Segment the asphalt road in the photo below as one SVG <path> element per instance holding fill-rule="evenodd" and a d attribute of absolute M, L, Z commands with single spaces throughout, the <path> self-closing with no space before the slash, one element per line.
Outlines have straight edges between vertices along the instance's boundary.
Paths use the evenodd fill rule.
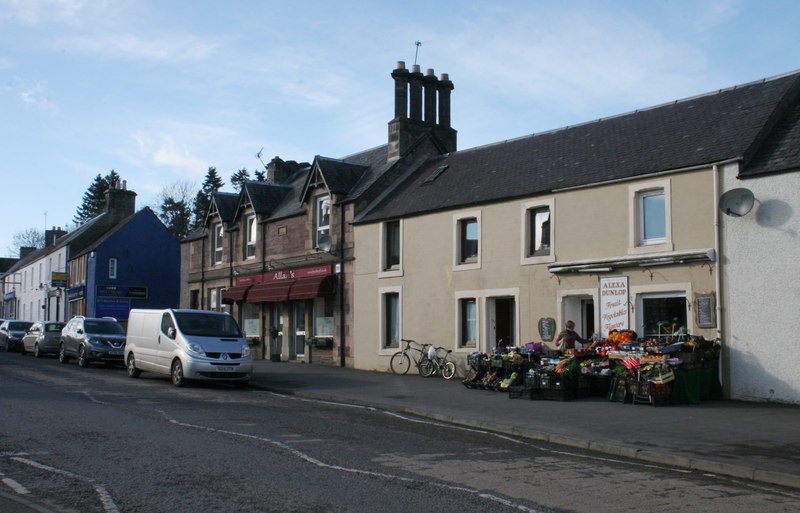
<path fill-rule="evenodd" d="M 618 459 L 360 407 L 306 400 L 255 389 L 240 390 L 222 385 L 196 385 L 182 389 L 173 388 L 166 379 L 152 377 L 128 378 L 122 368 L 95 367 L 81 370 L 76 364 L 0 352 L 0 490 L 57 512 L 109 513 L 124 512 L 406 512 L 433 511 L 478 512 L 624 511 L 741 512 L 794 512 L 800 510 L 800 492 L 657 465 Z"/>

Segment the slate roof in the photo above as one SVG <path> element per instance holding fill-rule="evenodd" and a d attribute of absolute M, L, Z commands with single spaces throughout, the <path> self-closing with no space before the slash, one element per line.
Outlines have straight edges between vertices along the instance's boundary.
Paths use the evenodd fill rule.
<path fill-rule="evenodd" d="M 454 153 L 430 159 L 412 173 L 389 194 L 362 214 L 357 222 L 370 222 L 548 193 L 556 190 L 632 178 L 649 174 L 739 159 L 745 161 L 753 154 L 772 165 L 780 159 L 793 163 L 799 159 L 798 154 L 786 155 L 778 151 L 755 153 L 765 134 L 775 127 L 775 133 L 782 129 L 788 138 L 798 138 L 796 112 L 776 117 L 797 94 L 800 73 L 793 73 L 614 117 Z M 764 142 L 782 147 L 774 136 Z"/>
<path fill-rule="evenodd" d="M 751 161 L 739 174 L 739 178 L 759 177 L 763 175 L 800 169 L 800 99 L 796 101 L 789 107 Z"/>
<path fill-rule="evenodd" d="M 282 203 L 284 199 L 290 192 L 290 187 L 283 185 L 257 181 L 245 181 L 243 191 L 249 199 L 256 214 L 267 217 Z M 242 207 L 240 199 L 239 207 Z"/>
<path fill-rule="evenodd" d="M 352 162 L 324 157 L 318 156 L 315 159 L 315 163 L 330 193 L 335 194 L 348 194 L 364 174 L 368 166 Z"/>
<path fill-rule="evenodd" d="M 230 223 L 235 220 L 239 198 L 239 193 L 217 192 L 212 196 L 212 201 L 220 218 L 223 222 Z M 210 209 L 209 213 L 214 210 Z"/>

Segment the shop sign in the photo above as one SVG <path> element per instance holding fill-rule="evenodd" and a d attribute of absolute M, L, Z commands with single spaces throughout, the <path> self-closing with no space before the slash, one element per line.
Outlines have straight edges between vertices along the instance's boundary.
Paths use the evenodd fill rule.
<path fill-rule="evenodd" d="M 67 272 L 51 272 L 51 287 L 55 288 L 62 287 L 67 287 Z"/>
<path fill-rule="evenodd" d="M 556 323 L 555 319 L 551 318 L 540 318 L 538 324 L 539 333 L 542 340 L 549 342 L 553 340 L 555 335 L 556 327 Z"/>
<path fill-rule="evenodd" d="M 606 337 L 611 330 L 625 330 L 629 329 L 629 301 L 628 276 L 622 276 L 616 277 L 601 278 L 600 283 L 600 298 L 601 336 Z"/>
<path fill-rule="evenodd" d="M 139 286 L 97 286 L 97 297 L 115 297 L 122 298 L 147 299 L 148 293 L 147 287 Z"/>
<path fill-rule="evenodd" d="M 284 281 L 317 276 L 325 276 L 333 274 L 333 267 L 330 263 L 323 265 L 313 266 L 302 268 L 281 270 L 255 275 L 243 277 L 237 277 L 235 283 L 237 286 L 277 281 Z"/>
<path fill-rule="evenodd" d="M 119 321 L 123 321 L 128 319 L 130 308 L 130 300 L 118 298 L 103 298 L 97 297 L 95 304 L 96 315 L 99 317 L 113 317 Z"/>
<path fill-rule="evenodd" d="M 83 286 L 78 286 L 67 291 L 67 298 L 69 301 L 73 301 L 81 299 L 85 297 L 85 290 Z"/>

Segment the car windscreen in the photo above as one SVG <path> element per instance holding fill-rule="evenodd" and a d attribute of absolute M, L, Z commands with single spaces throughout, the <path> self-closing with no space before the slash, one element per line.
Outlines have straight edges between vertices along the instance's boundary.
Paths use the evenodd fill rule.
<path fill-rule="evenodd" d="M 45 331 L 48 332 L 56 332 L 60 333 L 62 330 L 64 326 L 64 324 L 58 323 L 49 323 L 45 324 Z"/>
<path fill-rule="evenodd" d="M 241 333 L 237 324 L 231 316 L 209 313 L 195 312 L 187 313 L 175 312 L 176 321 L 181 332 L 187 335 L 194 336 L 219 337 L 241 337 Z"/>
<path fill-rule="evenodd" d="M 10 330 L 17 331 L 26 331 L 32 326 L 32 322 L 10 322 L 8 326 L 9 331 Z"/>
<path fill-rule="evenodd" d="M 90 320 L 86 320 L 84 324 L 84 329 L 85 333 L 111 335 L 124 335 L 125 332 L 121 325 L 113 321 Z"/>

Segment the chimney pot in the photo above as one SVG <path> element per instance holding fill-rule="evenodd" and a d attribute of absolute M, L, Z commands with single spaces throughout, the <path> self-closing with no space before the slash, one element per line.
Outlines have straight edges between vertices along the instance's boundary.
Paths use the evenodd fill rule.
<path fill-rule="evenodd" d="M 448 81 L 449 79 L 449 74 L 447 73 L 442 73 L 441 76 L 440 80 L 443 81 Z"/>
<path fill-rule="evenodd" d="M 405 61 L 397 61 L 397 69 L 405 69 Z"/>
<path fill-rule="evenodd" d="M 429 76 L 434 76 L 434 69 L 430 68 L 426 70 L 426 75 Z"/>
<path fill-rule="evenodd" d="M 421 68 L 420 65 L 415 64 L 413 65 L 412 66 L 412 72 L 415 73 L 419 73 L 421 72 Z"/>

